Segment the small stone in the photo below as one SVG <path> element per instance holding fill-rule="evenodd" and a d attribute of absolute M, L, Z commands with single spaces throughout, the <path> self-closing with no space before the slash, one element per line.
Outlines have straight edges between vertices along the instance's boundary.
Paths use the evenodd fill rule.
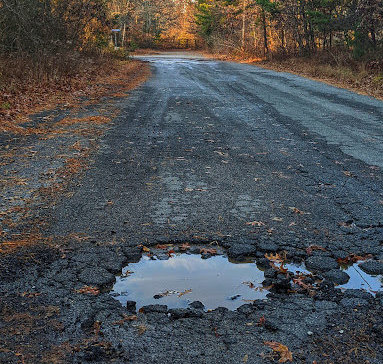
<path fill-rule="evenodd" d="M 339 333 L 342 334 L 344 333 L 344 330 L 340 330 Z"/>
<path fill-rule="evenodd" d="M 308 336 L 312 336 L 313 334 L 313 332 L 312 331 L 308 331 L 307 334 Z"/>

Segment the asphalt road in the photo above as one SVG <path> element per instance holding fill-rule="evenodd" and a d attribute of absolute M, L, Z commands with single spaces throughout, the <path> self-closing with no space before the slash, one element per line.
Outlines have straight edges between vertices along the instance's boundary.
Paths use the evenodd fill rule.
<path fill-rule="evenodd" d="M 32 196 L 26 210 L 26 228 L 35 233 L 34 224 L 39 227 L 44 243 L 25 247 L 14 254 L 0 254 L 0 362 L 9 363 L 167 363 L 172 364 L 271 363 L 279 360 L 278 350 L 272 354 L 270 344 L 283 352 L 283 344 L 293 352 L 293 363 L 383 363 L 383 293 L 353 289 L 343 291 L 335 286 L 350 278 L 340 268 L 340 263 L 369 257 L 364 269 L 376 274 L 383 273 L 383 102 L 286 73 L 278 73 L 250 65 L 210 60 L 188 53 L 163 54 L 140 57 L 151 64 L 152 77 L 128 96 L 106 98 L 96 105 L 84 103 L 83 108 L 72 110 L 57 109 L 35 118 L 35 122 L 44 125 L 83 116 L 94 116 L 109 110 L 110 115 L 117 115 L 111 123 L 91 129 L 94 136 L 77 129 L 78 125 L 69 123 L 70 132 L 59 133 L 57 137 L 18 137 L 14 152 L 26 155 L 26 162 L 10 155 L 10 162 L 1 166 L 12 178 L 3 201 L 11 204 L 18 190 L 21 202 Z M 268 299 L 246 302 L 234 312 L 221 307 L 207 312 L 198 303 L 188 308 L 172 310 L 163 305 L 146 306 L 139 312 L 123 306 L 109 294 L 116 277 L 128 263 L 138 261 L 148 249 L 165 259 L 186 242 L 195 253 L 212 246 L 236 261 L 256 257 L 265 279 L 263 283 Z M 304 276 L 278 269 L 264 255 L 278 252 L 289 260 L 304 263 L 312 273 Z M 76 161 L 82 151 L 90 150 L 87 172 L 63 175 L 69 169 L 62 159 Z M 23 179 L 28 175 L 34 176 L 36 193 L 31 196 L 30 187 Z"/>
<path fill-rule="evenodd" d="M 182 239 L 195 236 L 247 238 L 264 237 L 282 242 L 302 239 L 306 241 L 343 240 L 345 235 L 339 224 L 347 222 L 360 227 L 379 227 L 383 222 L 383 212 L 380 168 L 383 164 L 383 102 L 290 74 L 273 72 L 250 65 L 201 59 L 196 54 L 172 53 L 143 57 L 152 67 L 152 78 L 127 99 L 112 129 L 105 138 L 94 163 L 71 199 L 67 199 L 55 210 L 56 222 L 53 230 L 54 234 L 83 233 L 107 240 L 112 236 L 130 241 Z M 247 225 L 253 221 L 262 222 L 261 226 Z"/>

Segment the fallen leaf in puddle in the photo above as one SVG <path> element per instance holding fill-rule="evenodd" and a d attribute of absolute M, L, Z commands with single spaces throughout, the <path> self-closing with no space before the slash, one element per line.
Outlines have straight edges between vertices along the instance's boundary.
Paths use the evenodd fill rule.
<path fill-rule="evenodd" d="M 267 225 L 264 222 L 260 221 L 250 221 L 252 222 L 247 222 L 246 225 L 254 226 L 258 226 L 258 227 Z"/>
<path fill-rule="evenodd" d="M 284 363 L 290 361 L 292 362 L 293 358 L 292 357 L 292 353 L 288 348 L 288 347 L 278 342 L 272 341 L 265 341 L 264 344 L 270 347 L 273 351 L 274 352 L 280 354 L 279 363 Z"/>
<path fill-rule="evenodd" d="M 186 290 L 182 292 L 181 291 L 178 295 L 179 298 L 187 294 L 192 292 L 192 289 L 187 289 L 189 290 Z"/>
<path fill-rule="evenodd" d="M 254 289 L 255 287 L 254 283 L 249 281 L 245 282 L 242 282 L 242 284 L 244 284 L 248 286 L 249 288 Z"/>

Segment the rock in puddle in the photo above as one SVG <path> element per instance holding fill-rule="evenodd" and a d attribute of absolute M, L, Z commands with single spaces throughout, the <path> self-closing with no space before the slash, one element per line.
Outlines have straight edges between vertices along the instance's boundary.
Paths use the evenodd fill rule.
<path fill-rule="evenodd" d="M 345 284 L 348 282 L 350 278 L 348 274 L 344 272 L 339 269 L 333 269 L 323 273 L 323 276 L 324 278 L 333 282 L 336 284 Z"/>

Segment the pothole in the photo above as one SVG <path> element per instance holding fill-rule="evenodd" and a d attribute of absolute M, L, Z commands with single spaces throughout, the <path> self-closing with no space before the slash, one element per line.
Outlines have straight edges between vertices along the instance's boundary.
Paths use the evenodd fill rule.
<path fill-rule="evenodd" d="M 359 264 L 363 263 L 363 261 L 359 261 L 355 263 L 350 265 L 341 266 L 340 270 L 347 274 L 349 278 L 346 283 L 342 284 L 336 284 L 335 287 L 343 290 L 354 289 L 359 289 L 364 290 L 374 295 L 379 291 L 383 291 L 383 275 L 369 274 L 365 272 L 360 268 Z M 306 275 L 310 275 L 312 273 L 306 268 L 304 264 L 285 263 L 284 266 L 290 271 L 294 273 Z"/>
<path fill-rule="evenodd" d="M 346 284 L 340 285 L 337 287 L 344 289 L 363 289 L 375 295 L 379 291 L 383 291 L 383 275 L 376 275 L 368 274 L 362 270 L 358 265 L 362 262 L 358 262 L 353 264 L 342 269 L 345 272 L 349 275 L 350 279 Z"/>
<path fill-rule="evenodd" d="M 218 255 L 212 256 L 207 259 L 203 259 L 203 255 L 195 254 L 177 253 L 163 259 L 159 259 L 155 256 L 150 256 L 143 255 L 139 262 L 130 264 L 123 269 L 122 275 L 118 276 L 111 294 L 125 306 L 128 301 L 135 301 L 137 310 L 144 306 L 154 304 L 161 304 L 166 305 L 170 308 L 185 308 L 195 301 L 201 301 L 207 310 L 223 307 L 233 310 L 246 303 L 265 298 L 268 291 L 263 289 L 262 284 L 264 277 L 263 271 L 258 268 L 255 261 L 237 263 L 230 261 L 225 255 Z"/>

